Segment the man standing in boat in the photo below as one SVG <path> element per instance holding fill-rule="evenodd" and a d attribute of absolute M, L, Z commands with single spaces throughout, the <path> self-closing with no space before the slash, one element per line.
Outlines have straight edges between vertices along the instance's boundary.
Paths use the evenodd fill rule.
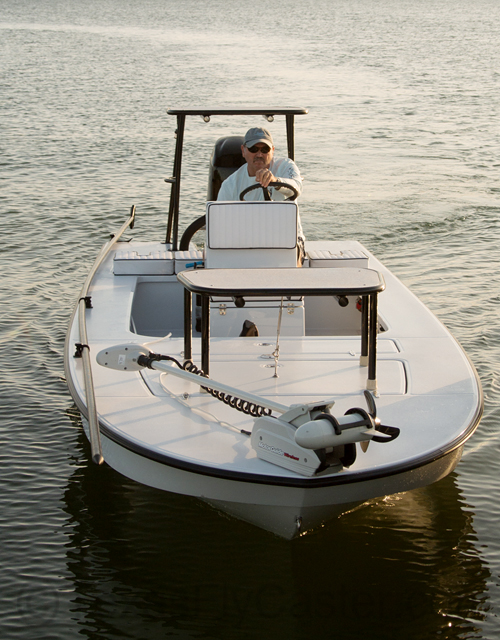
<path fill-rule="evenodd" d="M 272 200 L 283 200 L 291 196 L 292 191 L 286 188 L 287 183 L 296 189 L 300 196 L 302 189 L 302 181 L 299 170 L 295 163 L 290 158 L 274 158 L 274 147 L 271 133 L 265 128 L 255 127 L 248 130 L 245 136 L 241 151 L 246 163 L 224 181 L 221 186 L 217 199 L 225 201 L 232 201 L 239 200 L 241 192 L 249 187 L 254 186 L 258 183 L 263 187 L 268 187 L 269 183 L 278 182 L 284 185 L 279 187 L 269 187 L 270 194 Z M 261 201 L 265 199 L 263 189 L 256 189 L 245 195 L 245 200 Z"/>

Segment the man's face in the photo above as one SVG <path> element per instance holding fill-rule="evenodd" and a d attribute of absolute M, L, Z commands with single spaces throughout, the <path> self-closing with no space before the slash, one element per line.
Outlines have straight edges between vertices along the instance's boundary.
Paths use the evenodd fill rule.
<path fill-rule="evenodd" d="M 257 171 L 261 169 L 269 168 L 273 156 L 274 148 L 264 143 L 258 142 L 249 149 L 243 144 L 241 148 L 243 156 L 247 163 L 249 176 L 255 176 Z M 255 153 L 251 152 L 255 150 Z"/>

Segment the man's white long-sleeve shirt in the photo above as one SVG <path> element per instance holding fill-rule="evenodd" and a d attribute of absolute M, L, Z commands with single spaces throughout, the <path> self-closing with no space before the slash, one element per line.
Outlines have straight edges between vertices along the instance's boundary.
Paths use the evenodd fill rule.
<path fill-rule="evenodd" d="M 248 169 L 246 163 L 235 172 L 228 177 L 222 184 L 217 199 L 227 201 L 236 201 L 240 199 L 240 193 L 248 187 L 258 184 L 253 176 L 248 176 Z M 288 158 L 273 158 L 268 168 L 278 180 L 285 185 L 289 182 L 300 194 L 302 190 L 302 181 L 299 170 L 295 163 Z M 270 187 L 272 200 L 283 200 L 290 195 L 290 191 L 285 189 L 277 189 Z M 245 196 L 245 200 L 260 201 L 264 200 L 263 190 L 259 188 Z"/>

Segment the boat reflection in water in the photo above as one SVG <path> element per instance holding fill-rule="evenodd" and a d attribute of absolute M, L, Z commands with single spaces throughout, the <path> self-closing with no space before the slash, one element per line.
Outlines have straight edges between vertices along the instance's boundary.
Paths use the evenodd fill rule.
<path fill-rule="evenodd" d="M 222 638 L 259 637 L 264 627 L 268 638 L 334 637 L 339 638 L 397 638 L 470 637 L 481 626 L 490 574 L 474 546 L 473 514 L 462 501 L 454 474 L 429 487 L 370 502 L 323 527 L 320 536 L 314 532 L 290 542 L 231 518 L 223 518 L 198 500 L 149 488 L 124 478 L 108 467 L 100 468 L 87 462 L 88 445 L 81 430 L 78 435 L 81 454 L 63 499 L 72 525 L 67 546 L 67 565 L 74 582 L 74 616 L 80 623 L 82 637 L 92 637 L 96 628 L 105 637 L 164 638 L 167 634 Z"/>

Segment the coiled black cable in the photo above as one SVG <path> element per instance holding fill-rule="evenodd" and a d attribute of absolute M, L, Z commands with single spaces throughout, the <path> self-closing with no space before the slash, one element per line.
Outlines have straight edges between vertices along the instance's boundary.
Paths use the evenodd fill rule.
<path fill-rule="evenodd" d="M 271 409 L 262 406 L 222 392 L 203 385 L 200 386 L 218 400 L 219 400 L 231 407 L 245 414 L 255 417 L 268 416 L 272 413 Z M 194 373 L 203 377 L 207 378 L 206 374 L 200 369 L 190 360 L 186 360 L 181 368 L 191 373 Z"/>
<path fill-rule="evenodd" d="M 268 416 L 272 413 L 271 409 L 262 406 L 225 393 L 211 388 L 207 386 L 201 385 L 203 389 L 219 400 L 231 407 L 241 412 L 254 417 Z M 152 362 L 165 360 L 174 362 L 179 368 L 202 377 L 208 378 L 205 373 L 194 364 L 191 360 L 186 360 L 183 365 L 176 359 L 170 356 L 162 355 L 151 352 L 147 355 L 140 355 L 138 359 L 138 364 L 152 369 Z"/>

